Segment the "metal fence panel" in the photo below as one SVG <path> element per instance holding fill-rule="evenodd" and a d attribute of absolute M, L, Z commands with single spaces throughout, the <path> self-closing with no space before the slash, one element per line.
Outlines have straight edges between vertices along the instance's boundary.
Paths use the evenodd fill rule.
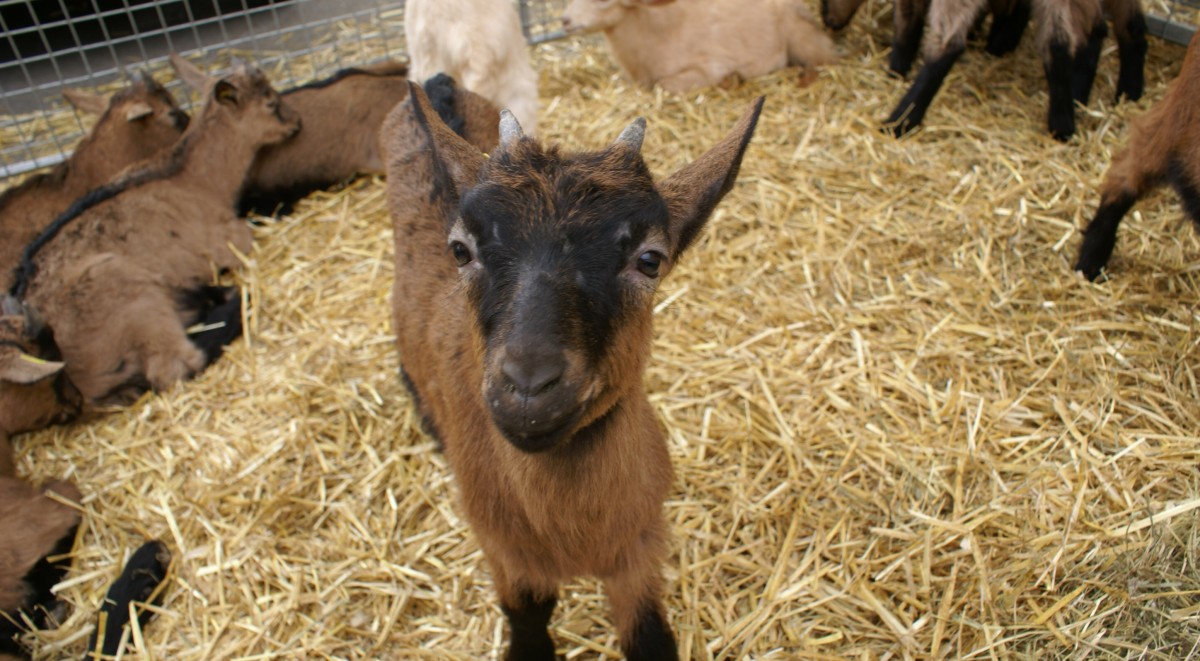
<path fill-rule="evenodd" d="M 79 116 L 62 112 L 61 90 L 66 87 L 104 88 L 120 86 L 130 67 L 145 67 L 155 71 L 165 66 L 168 53 L 197 51 L 236 53 L 253 60 L 269 72 L 278 87 L 284 88 L 331 74 L 338 69 L 406 54 L 403 32 L 404 0 L 39 0 L 0 0 L 0 180 L 60 162 L 85 131 Z M 567 0 L 517 0 L 527 39 L 533 43 L 562 36 L 557 20 Z"/>

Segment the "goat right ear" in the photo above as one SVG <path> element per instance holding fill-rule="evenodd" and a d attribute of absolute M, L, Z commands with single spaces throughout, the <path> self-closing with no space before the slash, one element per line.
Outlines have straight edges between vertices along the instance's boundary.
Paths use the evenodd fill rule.
<path fill-rule="evenodd" d="M 187 86 L 193 90 L 202 94 L 207 92 L 213 83 L 213 79 L 204 73 L 194 65 L 176 53 L 171 53 L 169 57 L 170 63 L 178 76 Z"/>
<path fill-rule="evenodd" d="M 65 367 L 64 363 L 56 361 L 45 361 L 20 351 L 7 351 L 0 355 L 0 381 L 4 382 L 27 385 L 35 383 L 58 373 Z"/>
<path fill-rule="evenodd" d="M 67 102 L 79 111 L 96 115 L 102 115 L 106 110 L 108 106 L 108 100 L 106 97 L 74 89 L 64 89 L 62 93 Z"/>
<path fill-rule="evenodd" d="M 759 97 L 743 115 L 733 129 L 717 144 L 698 158 L 661 182 L 657 187 L 669 209 L 669 234 L 672 262 L 688 247 L 701 230 L 718 203 L 733 186 L 744 154 L 755 129 L 765 97 Z"/>

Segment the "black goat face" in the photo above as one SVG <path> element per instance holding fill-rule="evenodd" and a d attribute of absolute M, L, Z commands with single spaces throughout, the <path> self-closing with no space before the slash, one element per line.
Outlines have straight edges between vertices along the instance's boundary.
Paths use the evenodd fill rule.
<path fill-rule="evenodd" d="M 449 233 L 447 258 L 456 261 L 467 288 L 484 349 L 484 396 L 496 426 L 515 447 L 531 453 L 556 447 L 576 430 L 598 417 L 614 399 L 612 390 L 630 383 L 640 388 L 640 369 L 648 346 L 650 309 L 660 276 L 666 273 L 668 210 L 638 153 L 619 144 L 603 152 L 566 156 L 523 138 L 497 154 L 481 172 L 482 183 L 466 192 Z"/>

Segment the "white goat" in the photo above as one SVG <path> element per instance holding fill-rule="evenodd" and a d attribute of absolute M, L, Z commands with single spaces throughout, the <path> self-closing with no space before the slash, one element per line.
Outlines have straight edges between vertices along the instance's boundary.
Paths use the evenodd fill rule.
<path fill-rule="evenodd" d="M 407 0 L 405 7 L 405 34 L 410 56 L 410 79 L 424 81 L 439 73 L 447 73 L 463 87 L 514 113 L 526 133 L 536 134 L 538 108 L 537 75 L 530 63 L 528 49 L 515 6 L 510 0 Z"/>
<path fill-rule="evenodd" d="M 573 0 L 562 17 L 564 28 L 570 33 L 602 31 L 617 62 L 635 82 L 646 87 L 660 86 L 669 91 L 684 92 L 705 86 L 721 83 L 730 77 L 753 78 L 787 66 L 813 67 L 834 62 L 837 58 L 831 38 L 818 26 L 802 0 L 615 0 Z"/>

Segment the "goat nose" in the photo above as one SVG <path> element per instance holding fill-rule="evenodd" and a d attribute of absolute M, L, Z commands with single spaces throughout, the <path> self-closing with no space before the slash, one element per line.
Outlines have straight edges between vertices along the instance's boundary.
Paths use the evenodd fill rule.
<path fill-rule="evenodd" d="M 565 370 L 565 363 L 560 357 L 544 355 L 515 355 L 511 354 L 502 362 L 501 370 L 507 383 L 524 397 L 534 397 L 548 390 L 558 383 Z"/>

